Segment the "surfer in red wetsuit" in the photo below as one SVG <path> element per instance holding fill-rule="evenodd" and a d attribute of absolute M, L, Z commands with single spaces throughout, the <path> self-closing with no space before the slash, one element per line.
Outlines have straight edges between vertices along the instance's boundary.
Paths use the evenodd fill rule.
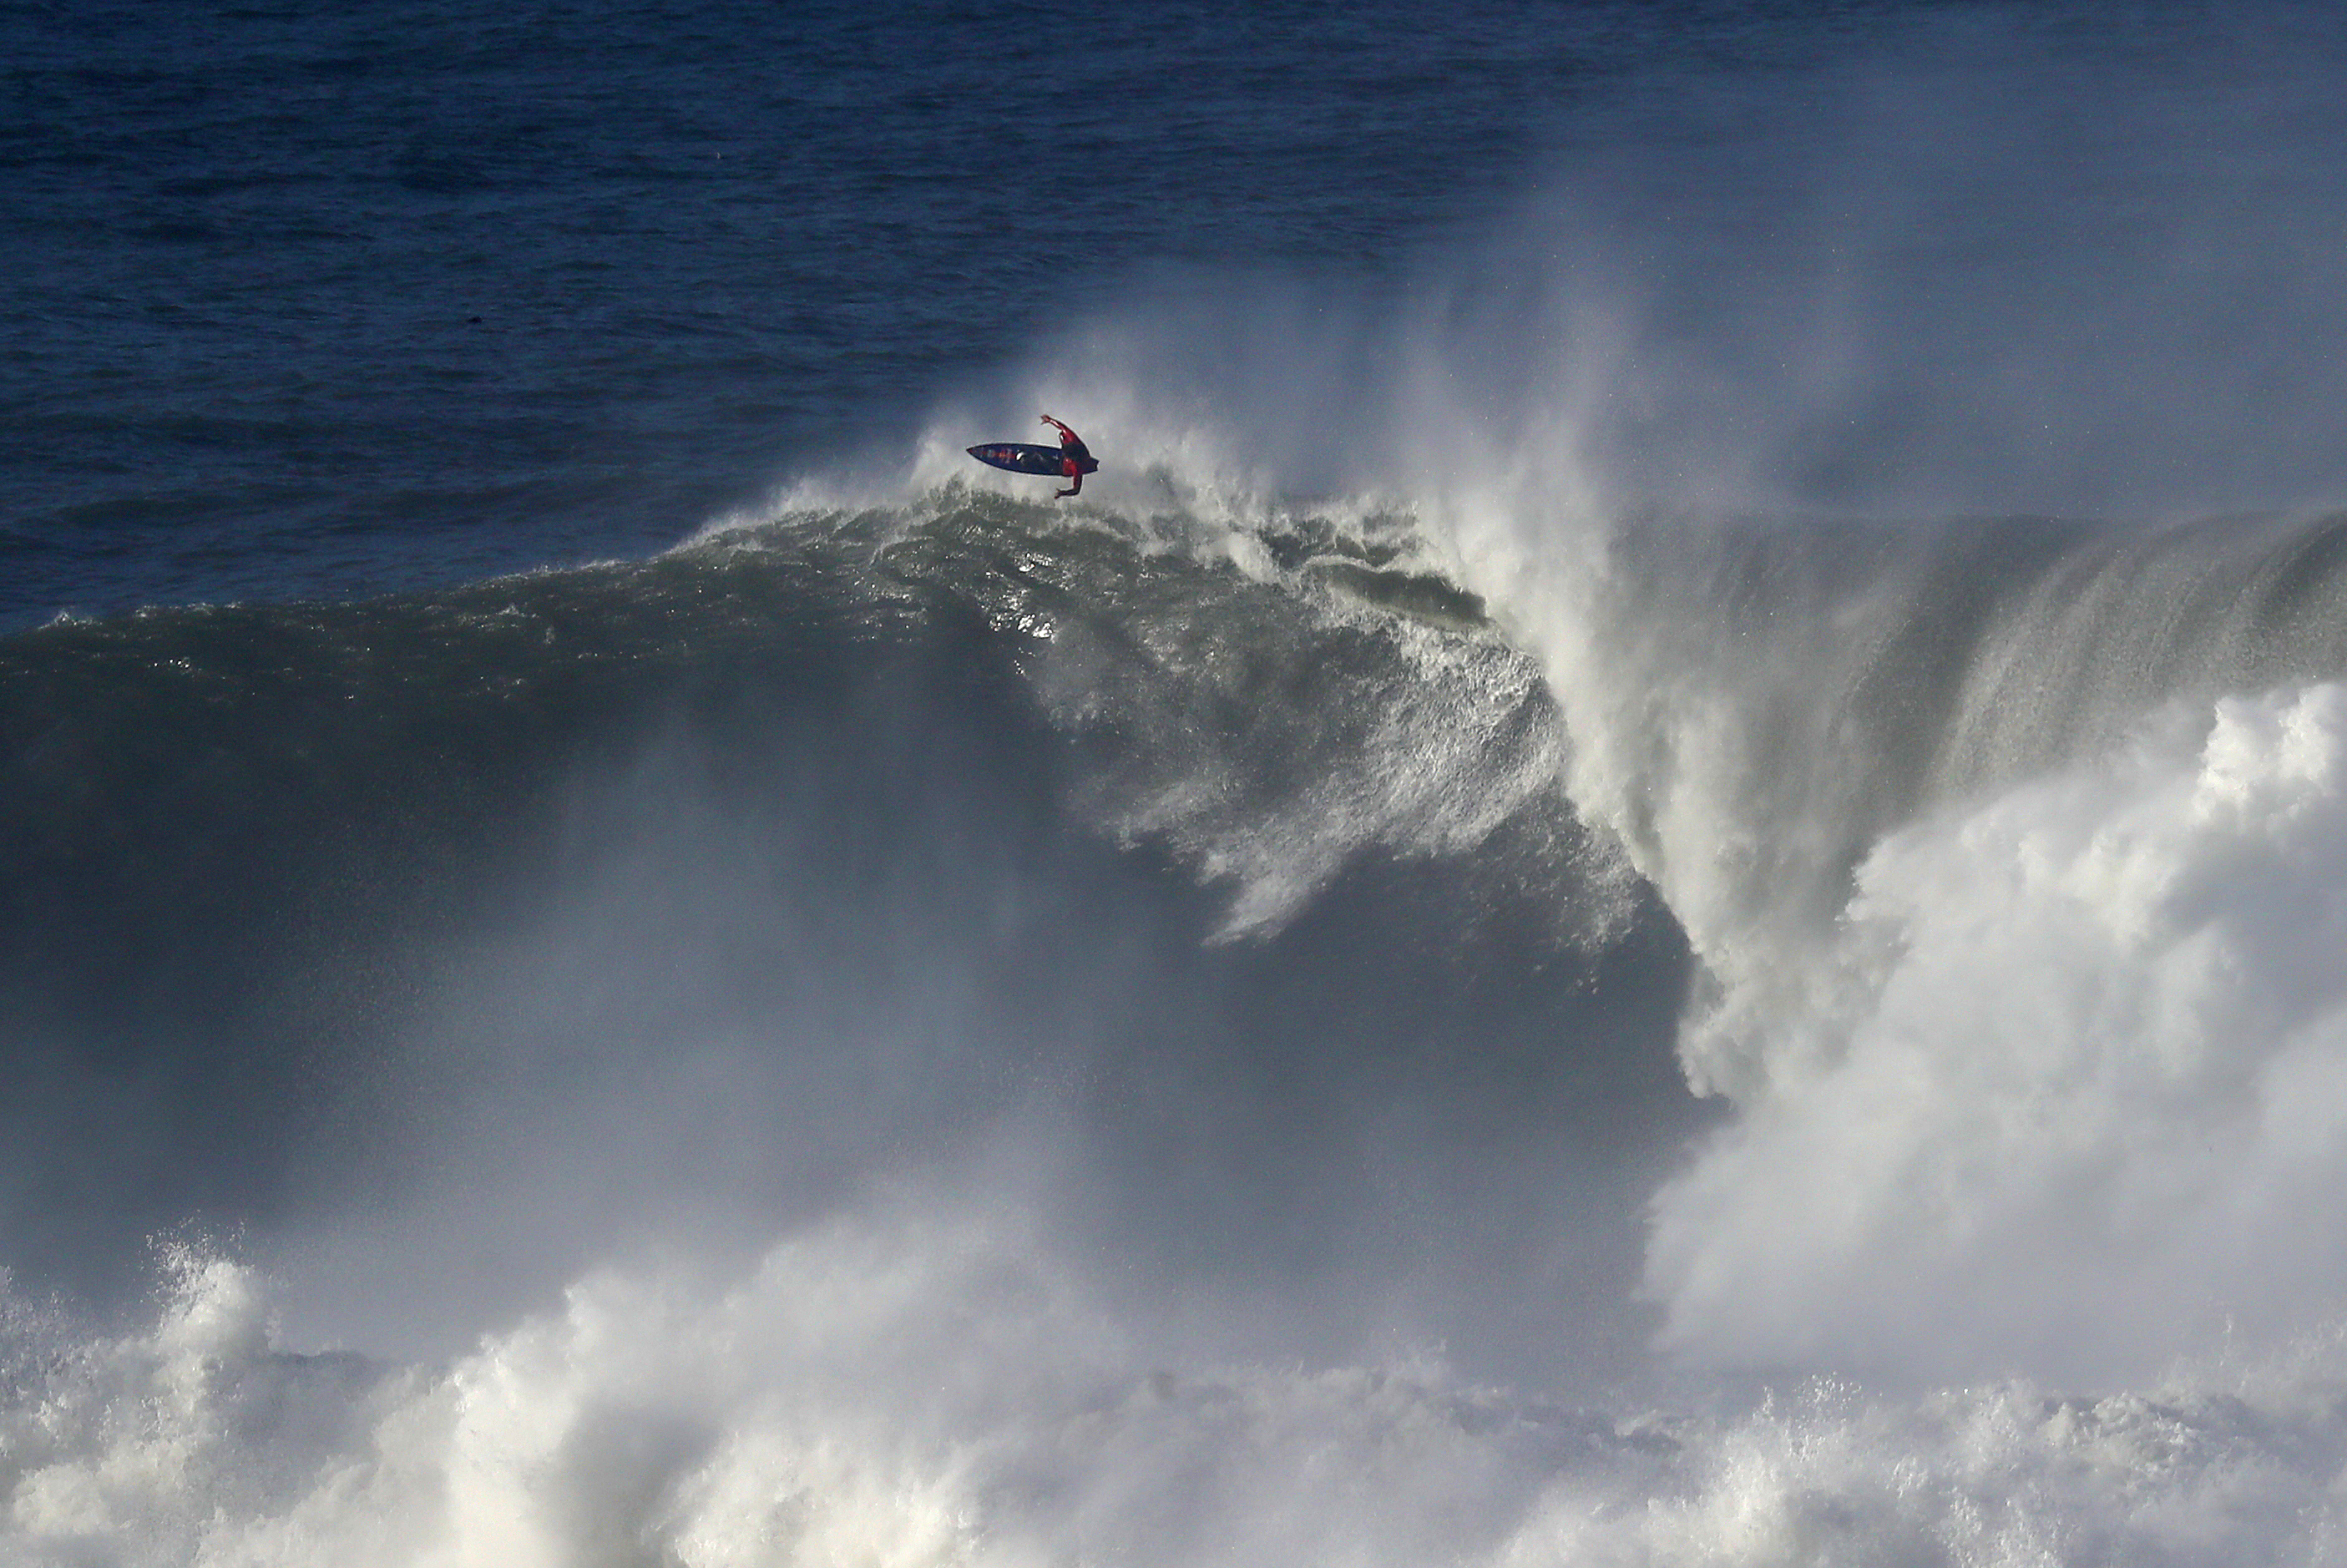
<path fill-rule="evenodd" d="M 1071 480 L 1071 487 L 1055 493 L 1055 499 L 1080 495 L 1083 475 L 1097 470 L 1098 465 L 1079 436 L 1063 423 L 1046 414 L 1040 416 L 1041 423 L 1056 427 L 1060 433 L 1063 471 Z"/>

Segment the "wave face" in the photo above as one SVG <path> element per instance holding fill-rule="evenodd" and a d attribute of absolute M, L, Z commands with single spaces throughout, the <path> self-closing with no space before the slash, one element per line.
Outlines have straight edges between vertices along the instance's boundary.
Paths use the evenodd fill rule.
<path fill-rule="evenodd" d="M 1637 1199 L 1668 1157 L 1652 1130 L 1696 1121 L 1667 1056 L 1685 948 L 1616 855 L 1578 825 L 1558 790 L 1563 736 L 1534 662 L 1477 620 L 1469 596 L 1392 567 L 1389 545 L 1250 535 L 1260 575 L 1133 524 L 1067 527 L 1030 504 L 950 488 L 913 507 L 798 513 L 641 563 L 505 579 L 432 600 L 175 611 L 47 629 L 14 644 L 4 684 L 15 753 L 7 971 L 31 1051 L 15 1107 L 14 1255 L 41 1276 L 103 1294 L 138 1276 L 150 1230 L 241 1226 L 334 1332 L 408 1348 L 457 1342 L 618 1248 L 677 1240 L 741 1247 L 889 1183 L 1001 1184 L 1153 1280 L 1171 1271 L 1199 1294 L 1296 1291 L 1313 1309 L 1259 1317 L 1266 1353 L 1348 1356 L 1366 1345 L 1442 1336 L 1500 1360 L 1573 1361 L 1546 1326 L 1568 1303 L 1626 1353 Z"/>

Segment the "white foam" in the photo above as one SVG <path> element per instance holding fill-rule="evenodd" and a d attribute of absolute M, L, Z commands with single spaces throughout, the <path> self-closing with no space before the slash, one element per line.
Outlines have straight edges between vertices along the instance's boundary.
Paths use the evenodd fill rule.
<path fill-rule="evenodd" d="M 2233 1326 L 2269 1334 L 2327 1315 L 2347 1284 L 2347 1226 L 2334 1202 L 2347 1168 L 2347 687 L 2321 684 L 2219 702 L 2195 722 L 2169 722 L 2122 753 L 1899 832 L 1870 856 L 1829 960 L 1805 972 L 1806 1003 L 1768 1043 L 1763 1081 L 1737 1121 L 1659 1201 L 1650 1283 L 1668 1307 L 1671 1342 L 1726 1356 L 1963 1364 L 2000 1351 L 2091 1371 L 2136 1367 Z"/>
<path fill-rule="evenodd" d="M 929 1203 L 929 1219 L 841 1222 L 782 1243 L 750 1275 L 724 1281 L 682 1262 L 603 1271 L 573 1286 L 561 1308 L 490 1335 L 446 1367 L 399 1369 L 281 1350 L 252 1278 L 218 1260 L 190 1260 L 154 1324 L 114 1337 L 13 1325 L 0 1553 L 18 1563 L 548 1565 L 592 1563 L 972 1565 L 1418 1564 L 1916 1563 L 2223 1564 L 2336 1560 L 2347 1405 L 2339 1343 L 2308 1340 L 2284 1358 L 2189 1369 L 2140 1393 L 2066 1401 L 2011 1383 L 1896 1399 L 1828 1381 L 1721 1410 L 1573 1409 L 1458 1381 L 1435 1362 L 1294 1370 L 1157 1367 L 1105 1317 L 1082 1280 L 1019 1227 Z"/>

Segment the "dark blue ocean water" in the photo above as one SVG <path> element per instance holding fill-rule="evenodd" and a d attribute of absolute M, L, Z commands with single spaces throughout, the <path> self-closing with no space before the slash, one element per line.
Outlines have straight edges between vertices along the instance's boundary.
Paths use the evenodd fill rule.
<path fill-rule="evenodd" d="M 15 623 L 172 600 L 351 593 L 663 545 L 834 445 L 903 439 L 938 392 L 1005 360 L 1141 269 L 1188 263 L 1378 272 L 1508 195 L 1556 108 L 1637 69 L 1689 19 L 1618 6 L 1528 21 L 1501 10 L 846 6 L 567 6 L 383 4 L 351 8 L 13 5 L 5 24 L 0 397 L 0 614 Z"/>
<path fill-rule="evenodd" d="M 1496 220 L 1562 159 L 1602 171 L 1611 152 L 1716 207 L 1757 114 L 1798 116 L 1825 66 L 1967 50 L 1984 26 L 2007 47 L 2177 54 L 2176 25 L 2023 8 L 1812 5 L 866 6 L 801 1 L 770 5 L 9 6 L 0 115 L 0 624 L 174 600 L 354 594 L 663 546 L 823 455 L 907 442 L 932 404 L 1170 272 L 1210 293 L 1254 274 L 1304 278 L 1321 292 L 1393 279 Z"/>

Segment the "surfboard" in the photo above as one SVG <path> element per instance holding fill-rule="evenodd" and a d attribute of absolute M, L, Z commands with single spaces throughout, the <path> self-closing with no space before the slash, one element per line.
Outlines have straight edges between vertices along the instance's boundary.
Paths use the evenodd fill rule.
<path fill-rule="evenodd" d="M 967 447 L 968 454 L 981 462 L 1010 472 L 1059 477 L 1065 475 L 1061 447 L 1036 445 L 999 443 Z M 1099 465 L 1094 460 L 1084 468 L 1087 473 L 1096 471 Z"/>

